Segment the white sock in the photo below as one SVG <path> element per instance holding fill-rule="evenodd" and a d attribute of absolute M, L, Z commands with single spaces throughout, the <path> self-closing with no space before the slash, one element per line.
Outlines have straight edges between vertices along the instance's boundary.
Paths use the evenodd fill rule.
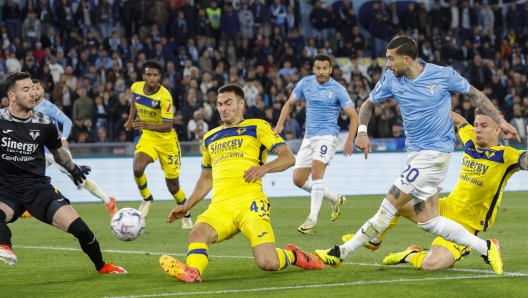
<path fill-rule="evenodd" d="M 338 199 L 338 194 L 325 187 L 324 192 L 324 198 L 328 199 L 331 203 L 332 204 L 336 203 Z M 310 193 L 311 193 L 313 185 L 312 181 L 309 178 L 304 185 L 300 188 L 302 189 Z"/>
<path fill-rule="evenodd" d="M 463 246 L 467 246 L 483 255 L 487 255 L 488 248 L 486 241 L 479 238 L 468 231 L 461 225 L 454 221 L 440 216 L 438 216 L 427 222 L 423 223 L 417 223 L 421 228 L 435 235 L 440 236 L 447 240 L 458 244 Z"/>
<path fill-rule="evenodd" d="M 319 180 L 315 180 L 313 181 L 313 185 L 311 193 L 311 211 L 309 217 L 314 223 L 316 223 L 318 218 L 318 216 L 322 203 L 322 202 L 324 195 L 324 181 L 325 180 L 321 179 Z"/>
<path fill-rule="evenodd" d="M 411 256 L 414 256 L 412 255 L 417 254 L 415 253 L 414 252 L 409 254 L 405 257 L 404 261 L 407 263 L 411 262 L 410 261 Z"/>
<path fill-rule="evenodd" d="M 388 227 L 392 219 L 397 212 L 397 210 L 385 197 L 381 204 L 380 208 L 376 214 L 370 219 L 357 231 L 352 239 L 340 246 L 341 254 L 340 258 L 343 259 L 350 254 L 368 242 L 373 239 Z"/>
<path fill-rule="evenodd" d="M 89 179 L 86 179 L 82 184 L 83 187 L 94 195 L 100 199 L 106 204 L 110 203 L 110 199 L 109 198 L 98 186 L 95 182 Z"/>

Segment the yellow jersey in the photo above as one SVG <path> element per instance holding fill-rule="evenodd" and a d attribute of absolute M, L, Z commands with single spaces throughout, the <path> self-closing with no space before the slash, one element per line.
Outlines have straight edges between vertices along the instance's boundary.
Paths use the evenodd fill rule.
<path fill-rule="evenodd" d="M 458 181 L 454 189 L 446 199 L 453 208 L 449 209 L 450 217 L 455 219 L 459 222 L 470 226 L 479 231 L 485 231 L 491 227 L 495 220 L 497 211 L 500 205 L 504 189 L 509 179 L 513 174 L 521 169 L 520 162 L 526 151 L 518 150 L 508 146 L 494 146 L 489 149 L 479 149 L 477 145 L 473 126 L 469 124 L 465 124 L 459 128 L 459 134 L 464 146 L 463 159 Z"/>
<path fill-rule="evenodd" d="M 272 130 L 271 126 L 265 121 L 257 119 L 247 119 L 235 126 L 227 128 L 220 126 L 210 131 L 204 135 L 202 145 L 202 151 L 203 157 L 202 164 L 202 168 L 212 168 L 213 190 L 212 201 L 216 202 L 224 200 L 247 193 L 256 192 L 262 192 L 262 183 L 261 179 L 253 183 L 246 183 L 243 176 L 246 170 L 253 166 L 260 166 L 266 163 L 269 151 L 273 152 L 277 148 L 286 144 L 282 138 Z"/>
<path fill-rule="evenodd" d="M 137 111 L 138 117 L 142 120 L 146 122 L 146 124 L 161 124 L 165 121 L 173 121 L 173 114 L 174 116 L 172 96 L 169 91 L 164 87 L 160 85 L 158 90 L 155 94 L 149 95 L 145 94 L 144 91 L 145 81 L 136 82 L 131 86 L 131 90 L 133 93 Z M 142 130 L 141 139 L 153 139 L 157 141 L 168 141 L 173 142 L 177 137 L 174 128 L 169 132 L 163 132 L 148 130 Z"/>

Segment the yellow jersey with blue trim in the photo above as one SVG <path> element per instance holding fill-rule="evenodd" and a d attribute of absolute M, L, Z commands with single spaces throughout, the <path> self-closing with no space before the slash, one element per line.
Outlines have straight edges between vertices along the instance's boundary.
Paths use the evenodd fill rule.
<path fill-rule="evenodd" d="M 202 168 L 211 168 L 213 181 L 212 192 L 212 201 L 215 202 L 221 201 L 247 193 L 256 192 L 262 192 L 262 183 L 261 179 L 253 183 L 246 183 L 243 176 L 246 170 L 253 166 L 261 166 L 266 163 L 268 156 L 268 152 L 272 152 L 281 146 L 286 145 L 284 141 L 279 135 L 275 133 L 271 127 L 266 121 L 258 119 L 247 119 L 235 126 L 226 128 L 221 126 L 214 129 L 205 134 L 203 138 L 202 149 L 203 158 L 202 163 Z"/>
<path fill-rule="evenodd" d="M 464 145 L 463 158 L 459 178 L 455 187 L 447 199 L 452 207 L 449 211 L 450 217 L 461 223 L 468 225 L 479 231 L 485 231 L 492 227 L 495 220 L 497 211 L 500 205 L 502 199 L 503 191 L 510 177 L 521 169 L 521 160 L 527 151 L 518 150 L 508 146 L 494 146 L 489 149 L 479 149 L 476 143 L 476 139 L 473 126 L 469 124 L 465 124 L 459 128 L 459 134 Z"/>
<path fill-rule="evenodd" d="M 147 124 L 161 124 L 165 121 L 173 121 L 173 117 L 174 113 L 173 108 L 173 101 L 170 92 L 164 87 L 160 85 L 156 93 L 149 95 L 144 93 L 145 81 L 140 82 L 136 82 L 131 86 L 131 90 L 133 93 L 137 111 L 138 117 Z M 168 141 L 173 142 L 177 137 L 174 128 L 169 132 L 162 132 L 143 129 L 141 135 L 141 139 L 153 139 L 157 141 Z"/>

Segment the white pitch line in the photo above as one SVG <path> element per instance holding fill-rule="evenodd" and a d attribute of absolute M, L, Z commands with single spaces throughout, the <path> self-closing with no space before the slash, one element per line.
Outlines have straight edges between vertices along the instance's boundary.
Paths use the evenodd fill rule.
<path fill-rule="evenodd" d="M 493 278 L 500 277 L 497 275 L 475 275 L 473 276 L 457 276 L 435 277 L 426 278 L 408 279 L 377 280 L 371 281 L 360 281 L 329 284 L 322 284 L 298 286 L 269 287 L 263 288 L 240 289 L 194 292 L 179 292 L 155 294 L 124 296 L 107 296 L 103 298 L 137 298 L 156 297 L 179 296 L 199 295 L 220 294 L 228 294 L 249 292 L 270 291 L 282 290 L 315 288 L 334 287 L 375 284 L 399 283 L 406 282 L 434 281 L 445 280 L 477 279 L 488 278 Z"/>
<path fill-rule="evenodd" d="M 112 253 L 129 254 L 138 254 L 161 255 L 166 255 L 181 256 L 186 257 L 187 254 L 168 252 L 135 251 L 117 250 L 102 250 L 102 252 Z M 37 249 L 55 250 L 70 251 L 83 251 L 79 248 L 58 247 L 44 246 L 13 246 L 14 248 Z M 488 274 L 494 274 L 494 271 L 490 270 L 469 269 L 459 268 L 446 269 L 452 271 L 468 272 Z M 347 262 L 343 262 L 342 265 L 370 266 L 375 267 L 381 267 L 386 265 L 375 263 L 365 263 Z M 224 258 L 247 259 L 253 259 L 253 256 L 237 256 L 215 255 L 210 255 L 210 257 L 217 258 Z M 528 276 L 528 274 L 517 272 L 504 272 L 503 275 L 506 276 Z M 400 265 L 392 266 L 393 267 L 405 267 Z"/>

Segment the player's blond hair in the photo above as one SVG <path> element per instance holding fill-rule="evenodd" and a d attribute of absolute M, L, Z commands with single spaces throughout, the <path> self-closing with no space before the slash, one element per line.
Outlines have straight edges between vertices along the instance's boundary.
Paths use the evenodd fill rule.
<path fill-rule="evenodd" d="M 489 114 L 485 112 L 481 109 L 478 107 L 474 110 L 475 116 L 480 115 L 490 116 Z M 500 110 L 497 110 L 497 112 L 498 112 L 500 116 L 504 118 L 504 116 Z"/>

